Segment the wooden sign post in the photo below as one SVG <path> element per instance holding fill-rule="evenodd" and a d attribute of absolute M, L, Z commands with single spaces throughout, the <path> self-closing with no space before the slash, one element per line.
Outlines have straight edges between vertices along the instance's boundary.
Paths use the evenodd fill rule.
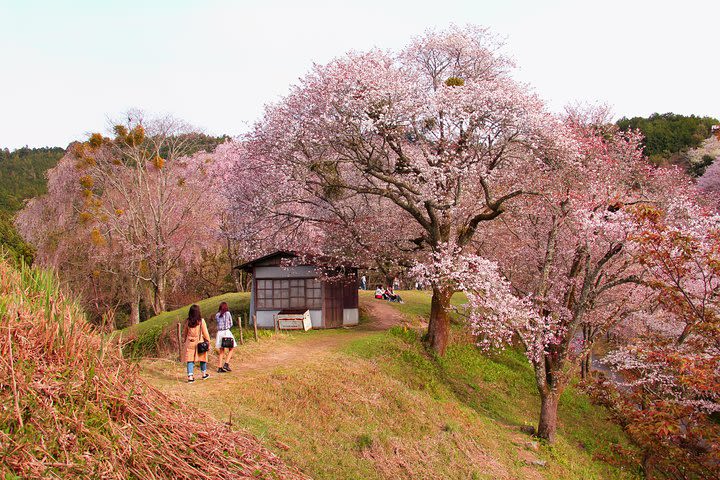
<path fill-rule="evenodd" d="M 243 345 L 244 345 L 243 331 L 243 323 L 244 315 L 242 314 L 240 314 L 240 337 L 240 344 Z"/>
<path fill-rule="evenodd" d="M 180 323 L 178 323 L 177 326 L 177 337 L 178 349 L 179 361 L 182 361 L 182 350 L 183 348 L 181 336 L 181 328 L 182 328 Z"/>
<path fill-rule="evenodd" d="M 258 341 L 257 324 L 257 319 L 256 315 L 253 315 L 254 336 L 256 342 Z"/>

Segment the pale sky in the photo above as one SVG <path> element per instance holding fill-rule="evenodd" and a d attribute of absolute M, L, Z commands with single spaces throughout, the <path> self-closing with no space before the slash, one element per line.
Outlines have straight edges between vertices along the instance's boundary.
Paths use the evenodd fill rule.
<path fill-rule="evenodd" d="M 132 108 L 178 116 L 210 134 L 241 134 L 261 114 L 263 105 L 277 100 L 315 63 L 324 63 L 350 50 L 398 49 L 429 27 L 442 28 L 451 23 L 485 25 L 506 39 L 506 50 L 518 63 L 517 79 L 530 83 L 553 111 L 560 111 L 565 104 L 576 101 L 609 103 L 618 117 L 670 112 L 720 117 L 720 0 L 599 0 L 591 1 L 539 0 L 434 0 L 297 1 L 267 0 L 262 2 L 219 0 L 47 0 L 0 0 L 0 147 L 41 146 L 65 146 L 74 139 L 84 139 L 88 131 L 106 131 L 107 119 Z"/>

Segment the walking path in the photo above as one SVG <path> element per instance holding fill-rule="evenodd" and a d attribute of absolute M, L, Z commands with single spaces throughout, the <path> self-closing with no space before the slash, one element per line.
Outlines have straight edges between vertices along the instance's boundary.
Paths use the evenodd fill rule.
<path fill-rule="evenodd" d="M 360 299 L 363 323 L 357 327 L 276 334 L 262 337 L 257 343 L 251 338 L 235 350 L 230 373 L 216 373 L 214 354 L 209 357 L 210 379 L 187 384 L 184 366 L 175 360 L 147 360 L 142 363 L 141 374 L 149 383 L 182 402 L 191 405 L 229 425 L 241 425 L 258 435 L 268 445 L 274 445 L 285 460 L 311 471 L 324 472 L 325 478 L 346 478 L 328 476 L 335 463 L 342 464 L 339 471 L 350 472 L 359 456 L 373 464 L 379 478 L 411 478 L 415 476 L 407 462 L 426 463 L 438 469 L 437 451 L 423 443 L 429 438 L 463 447 L 466 455 L 485 467 L 493 478 L 520 478 L 539 480 L 545 477 L 531 464 L 538 459 L 534 447 L 529 451 L 526 445 L 533 444 L 513 426 L 497 424 L 504 440 L 514 445 L 503 447 L 523 465 L 513 477 L 491 451 L 493 446 L 482 447 L 458 433 L 448 433 L 446 428 L 434 437 L 425 434 L 433 428 L 416 417 L 416 391 L 403 386 L 393 377 L 382 374 L 381 366 L 343 353 L 344 348 L 359 340 L 369 339 L 394 326 L 401 325 L 416 328 L 423 325 L 419 319 L 412 321 L 388 302 L 367 297 Z M 407 424 L 425 429 L 417 438 L 403 428 L 393 424 L 390 443 L 393 449 L 384 448 L 382 441 L 367 447 L 360 453 L 349 451 L 347 445 L 355 441 L 358 422 L 373 422 L 380 418 L 392 424 L 396 419 L 386 412 L 406 409 Z M 434 412 L 441 407 L 429 400 L 421 406 Z M 323 453 L 329 448 L 338 449 L 338 458 L 328 457 Z M 311 458 L 303 452 L 303 448 L 313 448 Z M 428 460 L 423 452 L 426 447 L 433 453 Z M 336 426 L 328 429 L 326 422 Z"/>
<path fill-rule="evenodd" d="M 370 319 L 369 322 L 358 327 L 359 330 L 369 330 L 373 331 L 386 330 L 397 325 L 410 325 L 406 317 L 395 309 L 389 302 L 372 298 L 361 300 L 361 307 Z"/>
<path fill-rule="evenodd" d="M 251 338 L 246 339 L 245 344 L 236 349 L 231 362 L 233 368 L 244 376 L 262 373 L 287 365 L 315 362 L 334 354 L 343 347 L 356 340 L 390 328 L 396 325 L 410 325 L 405 316 L 387 302 L 371 298 L 360 300 L 360 307 L 370 320 L 358 326 L 331 330 L 322 330 L 303 332 L 282 333 L 269 338 L 262 338 L 257 343 Z M 185 369 L 178 369 L 176 361 L 159 359 L 146 362 L 143 366 L 143 377 L 152 377 L 153 381 L 186 383 Z M 213 375 L 216 358 L 212 353 L 209 358 L 208 371 Z"/>

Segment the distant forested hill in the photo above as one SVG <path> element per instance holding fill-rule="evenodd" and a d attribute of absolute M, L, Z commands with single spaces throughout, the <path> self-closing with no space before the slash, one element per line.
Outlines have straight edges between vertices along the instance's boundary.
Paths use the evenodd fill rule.
<path fill-rule="evenodd" d="M 32 260 L 32 248 L 25 243 L 15 229 L 13 223 L 13 217 L 16 212 L 21 209 L 25 200 L 45 193 L 47 186 L 45 174 L 47 170 L 55 166 L 64 153 L 64 149 L 57 147 L 29 148 L 24 147 L 11 152 L 7 148 L 0 150 L 0 245 L 9 252 L 12 257 L 17 258 L 23 257 L 27 261 Z"/>
<path fill-rule="evenodd" d="M 697 148 L 712 135 L 712 126 L 720 123 L 718 119 L 710 117 L 701 117 L 693 115 L 687 116 L 670 113 L 660 114 L 656 113 L 648 117 L 621 118 L 617 124 L 622 131 L 639 129 L 645 137 L 645 153 L 655 164 L 676 164 L 685 167 L 692 176 L 702 175 L 706 166 L 693 161 L 688 154 L 689 149 Z"/>
<path fill-rule="evenodd" d="M 25 147 L 10 152 L 7 148 L 0 151 L 0 211 L 10 213 L 16 212 L 22 208 L 23 202 L 25 200 L 45 193 L 47 182 L 45 176 L 46 171 L 56 165 L 63 154 L 65 149 L 57 147 L 29 148 Z"/>

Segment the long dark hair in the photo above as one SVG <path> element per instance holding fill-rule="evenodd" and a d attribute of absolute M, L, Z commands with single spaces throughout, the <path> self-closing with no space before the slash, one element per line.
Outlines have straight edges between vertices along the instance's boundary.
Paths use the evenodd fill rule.
<path fill-rule="evenodd" d="M 229 310 L 227 302 L 221 302 L 218 309 L 218 313 L 221 317 L 222 316 Z"/>
<path fill-rule="evenodd" d="M 201 314 L 200 307 L 195 304 L 190 307 L 187 320 L 188 327 L 193 328 L 200 324 L 201 320 Z"/>

